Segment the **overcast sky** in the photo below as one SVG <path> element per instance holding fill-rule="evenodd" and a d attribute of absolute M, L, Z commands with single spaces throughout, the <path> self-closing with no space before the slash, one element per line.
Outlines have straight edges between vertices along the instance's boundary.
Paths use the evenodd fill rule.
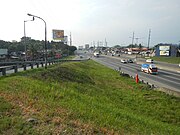
<path fill-rule="evenodd" d="M 103 41 L 104 43 L 105 37 L 109 46 L 120 45 L 127 45 L 131 43 L 132 39 L 131 40 L 133 30 L 135 34 L 135 38 L 140 38 L 133 43 L 141 43 L 145 46 L 147 46 L 148 38 L 148 32 L 151 28 L 151 41 L 150 45 L 153 46 L 159 43 L 171 43 L 175 44 L 180 43 L 180 0 L 1 0 L 0 17 L 0 40 L 10 41 L 15 40 L 19 41 L 24 35 L 24 20 L 30 20 L 33 18 L 27 15 L 27 13 L 33 14 L 42 18 L 46 21 L 47 25 L 47 39 L 51 41 L 52 39 L 52 29 L 57 29 L 64 30 L 66 35 L 70 36 L 70 32 L 72 33 L 72 37 L 73 45 L 80 46 L 88 43 L 91 45 L 92 42 Z M 35 21 L 26 23 L 26 36 L 39 40 L 44 40 L 44 25 L 43 20 L 35 19 Z"/>

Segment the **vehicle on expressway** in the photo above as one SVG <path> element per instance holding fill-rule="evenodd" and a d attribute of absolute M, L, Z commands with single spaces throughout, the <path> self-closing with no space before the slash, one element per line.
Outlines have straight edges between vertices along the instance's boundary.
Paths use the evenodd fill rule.
<path fill-rule="evenodd" d="M 146 62 L 149 63 L 153 63 L 153 59 L 147 59 Z"/>
<path fill-rule="evenodd" d="M 128 62 L 124 59 L 121 59 L 121 63 L 126 63 Z"/>
<path fill-rule="evenodd" d="M 127 62 L 129 63 L 133 63 L 133 60 L 132 59 L 128 59 Z"/>
<path fill-rule="evenodd" d="M 120 54 L 118 53 L 116 53 L 116 56 L 120 57 Z"/>
<path fill-rule="evenodd" d="M 156 66 L 153 64 L 142 64 L 141 67 L 141 71 L 144 72 L 148 73 L 149 74 L 158 74 L 158 70 Z"/>
<path fill-rule="evenodd" d="M 99 52 L 94 52 L 94 57 L 99 57 Z"/>

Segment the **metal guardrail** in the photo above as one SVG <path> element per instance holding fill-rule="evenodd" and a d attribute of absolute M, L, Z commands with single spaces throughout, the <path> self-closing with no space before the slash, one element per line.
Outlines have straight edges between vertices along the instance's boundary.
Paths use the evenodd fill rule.
<path fill-rule="evenodd" d="M 10 70 L 15 70 L 12 72 L 17 73 L 19 68 L 23 68 L 24 71 L 28 69 L 26 68 L 29 67 L 32 69 L 35 67 L 33 66 L 37 66 L 37 68 L 42 67 L 46 66 L 45 65 L 45 61 L 32 61 L 22 62 L 16 61 L 18 62 L 0 62 L 0 74 L 1 72 L 3 77 L 4 76 L 8 73 L 6 72 Z M 48 61 L 47 64 L 48 65 L 50 65 L 58 63 L 68 62 L 79 61 L 84 61 L 82 60 L 50 60 L 52 61 Z"/>

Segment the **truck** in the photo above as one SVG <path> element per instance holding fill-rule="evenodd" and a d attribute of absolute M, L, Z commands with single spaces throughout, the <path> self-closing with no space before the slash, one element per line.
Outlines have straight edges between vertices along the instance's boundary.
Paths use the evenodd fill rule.
<path fill-rule="evenodd" d="M 142 64 L 141 67 L 141 71 L 149 74 L 158 74 L 158 70 L 156 66 L 153 64 Z"/>
<path fill-rule="evenodd" d="M 99 57 L 99 52 L 94 52 L 94 57 Z"/>

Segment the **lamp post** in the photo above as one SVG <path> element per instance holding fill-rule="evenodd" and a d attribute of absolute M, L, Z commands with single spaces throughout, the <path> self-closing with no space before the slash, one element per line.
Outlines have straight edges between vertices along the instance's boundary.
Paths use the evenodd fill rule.
<path fill-rule="evenodd" d="M 27 52 L 26 39 L 26 30 L 25 23 L 29 21 L 34 21 L 34 16 L 32 20 L 24 20 L 24 39 L 25 51 L 25 61 L 27 61 L 27 57 L 26 50 Z"/>
<path fill-rule="evenodd" d="M 27 15 L 29 16 L 33 16 L 33 18 L 36 17 L 34 18 L 39 18 L 40 19 L 44 22 L 45 26 L 45 47 L 44 45 L 45 51 L 45 69 L 47 69 L 47 29 L 45 20 L 40 17 L 33 15 L 28 13 Z"/>

